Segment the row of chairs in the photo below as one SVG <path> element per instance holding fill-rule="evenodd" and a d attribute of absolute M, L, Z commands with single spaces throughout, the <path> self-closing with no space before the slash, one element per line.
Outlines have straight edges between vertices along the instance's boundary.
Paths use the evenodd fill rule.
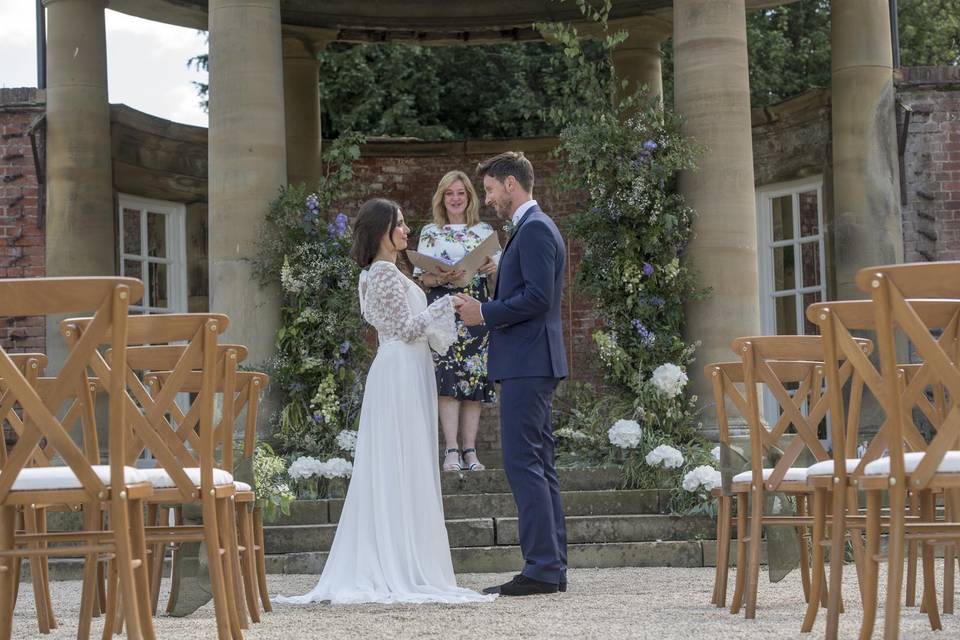
<path fill-rule="evenodd" d="M 743 454 L 750 468 L 738 474 L 728 473 L 718 495 L 717 565 L 712 604 L 725 607 L 731 535 L 736 529 L 737 571 L 730 612 L 756 617 L 763 527 L 795 527 L 799 533 L 801 574 L 806 608 L 801 631 L 810 632 L 821 609 L 826 609 L 826 638 L 837 639 L 843 605 L 842 580 L 848 541 L 855 565 L 863 611 L 859 638 L 872 638 L 878 612 L 879 564 L 888 562 L 883 638 L 898 639 L 906 559 L 906 605 L 915 605 L 918 556 L 924 570 L 920 604 L 933 630 L 941 628 L 933 546 L 945 546 L 943 612 L 953 613 L 956 544 L 960 538 L 960 342 L 960 262 L 942 262 L 873 267 L 859 271 L 856 282 L 868 300 L 814 303 L 806 310 L 807 319 L 819 328 L 820 336 L 763 336 L 738 338 L 731 345 L 739 360 L 706 365 L 704 374 L 713 382 L 724 466 L 733 455 L 728 407 L 736 409 L 749 427 L 749 444 Z M 763 505 L 772 493 L 793 497 L 795 513 L 770 513 Z M 761 417 L 761 389 L 774 397 L 780 417 L 770 426 Z M 829 419 L 831 447 L 824 447 L 818 433 Z M 881 554 L 882 540 L 886 539 L 886 554 Z"/>
<path fill-rule="evenodd" d="M 22 560 L 29 559 L 39 631 L 46 634 L 57 625 L 50 593 L 47 559 L 58 555 L 84 558 L 78 638 L 89 638 L 92 617 L 104 615 L 104 639 L 125 629 L 128 638 L 152 640 L 166 550 L 175 549 L 169 612 L 175 606 L 180 580 L 178 551 L 184 543 L 204 543 L 219 639 L 240 640 L 244 629 L 271 608 L 266 587 L 262 519 L 253 487 L 234 478 L 234 430 L 245 409 L 243 457 L 253 458 L 260 395 L 268 383 L 266 374 L 238 369 L 248 352 L 242 345 L 220 344 L 229 321 L 223 314 L 129 315 L 129 306 L 143 297 L 143 283 L 129 277 L 0 279 L 0 316 L 72 316 L 59 322 L 68 357 L 56 377 L 43 375 L 48 363 L 44 354 L 11 354 L 0 347 L 0 417 L 17 435 L 12 449 L 0 448 L 0 640 L 10 639 Z M 51 511 L 80 512 L 83 525 L 76 531 L 48 531 L 46 519 Z M 184 517 L 184 507 L 201 513 L 199 523 Z M 148 450 L 157 465 L 147 469 L 142 461 Z M 102 460 L 101 437 L 106 436 L 106 460 Z"/>

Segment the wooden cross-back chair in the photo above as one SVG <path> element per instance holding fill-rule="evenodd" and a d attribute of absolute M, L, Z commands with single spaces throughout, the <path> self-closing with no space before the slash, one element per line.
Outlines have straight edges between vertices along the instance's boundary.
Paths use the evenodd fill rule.
<path fill-rule="evenodd" d="M 234 469 L 234 435 L 239 417 L 245 414 L 242 456 L 251 463 L 256 444 L 256 427 L 259 410 L 260 395 L 269 383 L 269 377 L 263 373 L 252 371 L 238 371 L 235 366 L 247 358 L 247 349 L 239 345 L 224 345 L 235 353 L 226 360 L 231 364 L 220 380 L 223 384 L 216 389 L 223 397 L 220 422 L 217 427 L 217 439 L 223 450 L 222 466 L 226 469 Z M 235 501 L 238 506 L 238 531 L 244 592 L 248 612 L 255 623 L 260 621 L 257 598 L 265 611 L 272 611 L 266 581 L 263 535 L 262 509 L 257 507 L 255 492 L 249 484 L 237 480 Z M 142 347 L 130 348 L 134 352 L 141 349 L 155 350 L 150 363 L 156 367 L 145 380 L 152 393 L 159 394 L 172 373 L 161 369 L 172 367 L 182 347 Z M 177 597 L 179 561 L 173 563 L 174 572 L 167 611 L 172 611 Z M 195 371 L 181 386 L 181 391 L 194 393 L 199 391 L 200 378 Z M 175 406 L 173 412 L 186 420 Z"/>
<path fill-rule="evenodd" d="M 924 567 L 933 565 L 933 543 L 951 542 L 960 537 L 960 524 L 935 520 L 935 493 L 960 489 L 960 450 L 956 447 L 960 434 L 960 407 L 952 403 L 930 442 L 913 448 L 912 443 L 919 433 L 912 419 L 911 389 L 918 396 L 929 384 L 942 385 L 949 397 L 956 398 L 960 392 L 960 262 L 941 262 L 871 267 L 858 272 L 856 280 L 858 288 L 870 295 L 873 300 L 882 385 L 880 400 L 891 428 L 885 444 L 890 454 L 866 465 L 859 484 L 867 493 L 867 531 L 868 557 L 879 548 L 881 499 L 884 493 L 888 495 L 889 511 L 887 596 L 885 605 L 884 636 L 887 640 L 899 637 L 900 600 L 903 578 L 904 547 L 909 539 L 921 541 Z M 897 360 L 898 336 L 908 339 L 922 365 L 908 386 L 902 382 L 903 370 Z M 941 628 L 933 571 L 924 570 L 924 605 L 933 629 Z M 920 504 L 920 521 L 908 521 L 906 514 L 907 488 L 917 494 Z M 865 607 L 861 638 L 872 635 L 875 611 Z M 878 573 L 872 565 L 867 588 L 876 594 Z M 930 305 L 943 306 L 944 314 L 937 319 L 925 311 Z"/>
<path fill-rule="evenodd" d="M 143 284 L 131 278 L 100 278 L 51 278 L 0 280 L 0 316 L 60 315 L 96 311 L 83 338 L 70 345 L 69 353 L 59 375 L 42 385 L 31 383 L 5 351 L 0 347 L 0 377 L 6 390 L 5 401 L 13 400 L 22 410 L 22 429 L 0 472 L 0 640 L 11 638 L 16 576 L 15 559 L 19 557 L 111 554 L 120 586 L 129 595 L 123 602 L 128 638 L 153 640 L 154 633 L 146 596 L 148 584 L 142 502 L 153 494 L 153 487 L 137 470 L 124 465 L 128 426 L 122 377 L 99 376 L 109 398 L 108 465 L 94 464 L 73 439 L 60 416 L 65 404 L 89 392 L 87 374 L 100 356 L 98 348 L 105 344 L 114 350 L 114 360 L 125 363 L 128 307 L 143 296 Z M 84 509 L 99 512 L 106 506 L 110 527 L 76 532 L 40 532 L 15 535 L 16 510 L 30 504 L 84 504 Z M 58 466 L 34 466 L 41 442 L 46 441 L 44 453 L 64 462 Z M 93 592 L 85 591 L 83 598 L 92 598 Z M 83 600 L 81 607 L 91 604 Z"/>
<path fill-rule="evenodd" d="M 216 461 L 217 440 L 214 419 L 214 403 L 220 377 L 234 365 L 227 364 L 231 350 L 219 348 L 218 339 L 228 326 L 228 318 L 221 314 L 169 314 L 129 317 L 123 371 L 127 404 L 137 408 L 130 415 L 134 437 L 126 449 L 126 460 L 133 465 L 147 449 L 157 461 L 157 467 L 138 470 L 155 486 L 149 503 L 159 505 L 201 504 L 203 524 L 194 526 L 152 526 L 147 529 L 147 544 L 156 545 L 190 541 L 206 543 L 218 634 L 221 640 L 240 640 L 247 620 L 236 598 L 235 558 L 238 554 L 233 499 L 236 492 L 231 471 L 219 468 Z M 165 386 L 157 395 L 151 394 L 144 379 L 156 365 L 152 350 L 131 348 L 140 345 L 155 345 L 161 349 L 171 343 L 184 343 Z M 61 331 L 69 340 L 82 340 L 91 325 L 88 317 L 62 320 Z M 198 374 L 200 378 L 199 390 L 185 415 L 175 403 L 185 383 Z M 114 372 L 112 351 L 95 361 L 94 370 L 108 375 Z M 144 596 L 150 602 L 152 593 L 149 588 Z"/>
<path fill-rule="evenodd" d="M 703 373 L 711 380 L 716 408 L 721 451 L 720 462 L 724 464 L 725 448 L 731 447 L 727 399 L 742 417 L 749 413 L 748 402 L 741 388 L 744 384 L 744 367 L 742 361 L 707 364 Z M 743 491 L 737 494 L 722 487 L 714 490 L 713 494 L 718 500 L 717 551 L 717 563 L 713 596 L 711 602 L 720 608 L 725 607 L 729 564 L 729 556 L 732 528 L 733 498 L 737 497 L 744 502 L 740 506 L 746 524 L 746 501 L 748 497 Z M 805 379 L 813 374 L 817 363 L 805 362 L 773 361 L 768 364 L 779 380 L 785 381 Z M 799 533 L 801 580 L 806 598 L 809 590 L 809 571 L 806 546 L 805 529 L 801 527 Z M 797 495 L 799 512 L 804 512 L 804 496 Z M 742 599 L 742 585 L 737 600 Z M 732 466 L 732 459 L 725 463 Z M 728 449 L 732 458 L 733 449 Z"/>
<path fill-rule="evenodd" d="M 796 516 L 763 515 L 764 492 L 782 492 L 798 497 L 798 507 L 805 506 L 811 492 L 807 483 L 807 466 L 793 467 L 803 453 L 808 452 L 816 462 L 827 462 L 831 457 L 818 438 L 819 423 L 827 416 L 832 388 L 825 385 L 823 343 L 820 336 L 759 336 L 735 339 L 731 347 L 742 357 L 747 419 L 750 430 L 751 469 L 733 478 L 732 490 L 738 497 L 738 564 L 737 581 L 731 611 L 736 614 L 746 598 L 745 616 L 755 618 L 763 525 L 792 525 L 809 528 L 813 523 L 809 515 L 799 509 Z M 782 413 L 769 430 L 761 418 L 758 383 L 770 391 Z M 795 433 L 772 468 L 763 468 L 763 461 L 768 450 L 777 446 L 792 427 Z M 843 362 L 841 387 L 852 374 L 852 366 Z M 798 386 L 792 393 L 787 388 L 788 384 Z M 781 363 L 779 369 L 773 369 L 772 363 Z M 861 347 L 870 349 L 865 340 Z M 807 601 L 814 601 L 807 592 Z M 749 497 L 749 517 L 746 511 Z M 786 362 L 795 363 L 787 368 Z"/>
<path fill-rule="evenodd" d="M 875 591 L 870 590 L 871 581 L 875 582 L 877 566 L 875 556 L 868 548 L 860 550 L 868 519 L 860 514 L 858 492 L 867 466 L 881 457 L 892 437 L 901 437 L 911 450 L 922 451 L 927 444 L 910 419 L 910 427 L 900 436 L 893 436 L 892 422 L 887 418 L 873 435 L 863 456 L 856 455 L 863 398 L 868 391 L 883 405 L 885 390 L 881 375 L 862 347 L 862 338 L 853 337 L 867 332 L 876 334 L 875 307 L 870 300 L 819 303 L 807 307 L 807 318 L 819 327 L 827 354 L 827 362 L 844 362 L 853 366 L 857 387 L 852 390 L 846 407 L 840 395 L 831 398 L 831 413 L 838 424 L 845 422 L 846 428 L 833 430 L 833 462 L 821 473 L 809 476 L 808 480 L 814 490 L 814 540 L 816 552 L 822 552 L 824 545 L 829 544 L 831 558 L 843 553 L 846 534 L 852 535 L 865 615 L 876 605 Z M 923 392 L 930 379 L 925 365 L 900 364 L 897 369 L 896 382 L 905 407 L 917 406 L 937 423 L 936 414 L 939 410 L 931 406 Z M 830 569 L 826 638 L 836 638 L 838 633 L 843 564 L 831 562 Z M 919 304 L 918 309 L 926 322 L 933 326 L 946 323 L 957 309 L 957 304 L 947 301 L 927 301 Z M 841 372 L 837 364 L 825 367 L 828 385 L 839 384 Z M 807 632 L 812 628 L 817 612 L 816 607 L 808 606 L 802 629 Z M 818 592 L 824 583 L 823 573 L 814 576 L 813 589 Z M 932 576 L 932 555 L 927 556 L 924 572 Z M 825 515 L 826 504 L 831 505 L 832 518 Z M 830 528 L 829 540 L 824 540 L 826 525 Z M 916 576 L 916 562 L 911 564 L 911 575 Z M 842 521 L 836 514 L 844 514 Z"/>

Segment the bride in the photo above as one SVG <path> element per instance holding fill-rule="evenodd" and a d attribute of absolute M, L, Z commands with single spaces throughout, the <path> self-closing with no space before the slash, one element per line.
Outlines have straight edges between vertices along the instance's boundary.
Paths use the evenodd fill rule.
<path fill-rule="evenodd" d="M 361 412 L 353 473 L 336 534 L 321 576 L 313 590 L 301 596 L 275 598 L 279 602 L 299 604 L 326 601 L 336 604 L 363 603 L 458 603 L 488 601 L 493 598 L 456 586 L 443 510 L 438 465 L 438 425 L 436 381 L 430 347 L 443 354 L 456 339 L 455 312 L 458 300 L 447 296 L 427 306 L 425 294 L 395 266 L 398 253 L 406 248 L 408 230 L 398 204 L 382 198 L 363 203 L 354 226 L 352 257 L 364 268 L 359 283 L 361 315 L 378 331 L 379 348 L 368 374 Z"/>

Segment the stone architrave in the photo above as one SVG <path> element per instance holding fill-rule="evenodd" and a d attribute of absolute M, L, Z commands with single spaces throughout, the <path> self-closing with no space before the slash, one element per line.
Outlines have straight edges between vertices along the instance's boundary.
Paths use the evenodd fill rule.
<path fill-rule="evenodd" d="M 889 7 L 885 0 L 834 0 L 831 5 L 832 36 L 833 221 L 830 225 L 837 299 L 853 299 L 866 297 L 853 283 L 857 270 L 867 266 L 899 262 L 903 261 L 903 236 L 899 195 L 899 179 Z"/>
<path fill-rule="evenodd" d="M 108 102 L 104 0 L 46 0 L 47 27 L 46 152 L 47 180 L 45 272 L 47 276 L 111 276 L 117 273 L 115 239 L 115 210 L 113 193 L 110 126 L 110 110 Z M 47 373 L 55 373 L 66 357 L 66 346 L 59 333 L 59 317 L 49 316 L 47 320 L 46 346 L 51 365 Z"/>
<path fill-rule="evenodd" d="M 674 6 L 675 102 L 677 112 L 684 118 L 682 133 L 707 148 L 697 161 L 698 169 L 683 173 L 678 184 L 687 204 L 698 213 L 694 225 L 695 236 L 687 253 L 702 286 L 711 288 L 706 299 L 687 303 L 687 340 L 701 342 L 694 365 L 689 372 L 693 394 L 697 394 L 705 435 L 716 438 L 716 418 L 710 382 L 702 374 L 702 366 L 711 362 L 731 360 L 730 342 L 735 338 L 760 333 L 757 248 L 757 231 L 745 14 L 744 0 L 676 0 Z"/>
<path fill-rule="evenodd" d="M 209 0 L 210 86 L 209 132 L 209 218 L 210 310 L 227 314 L 231 320 L 225 340 L 249 347 L 248 365 L 259 368 L 273 355 L 275 338 L 280 319 L 278 287 L 261 287 L 253 275 L 250 260 L 255 256 L 269 204 L 287 182 L 280 14 L 280 0 Z"/>

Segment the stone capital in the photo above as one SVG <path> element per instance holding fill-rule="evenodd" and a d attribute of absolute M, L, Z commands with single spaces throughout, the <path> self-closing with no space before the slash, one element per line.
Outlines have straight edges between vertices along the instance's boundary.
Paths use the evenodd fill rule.
<path fill-rule="evenodd" d="M 585 39 L 601 38 L 608 34 L 623 30 L 627 32 L 627 39 L 616 47 L 616 51 L 641 50 L 653 50 L 658 51 L 662 42 L 671 37 L 673 29 L 672 21 L 667 17 L 656 15 L 645 15 L 627 18 L 608 20 L 606 33 L 597 22 L 579 23 L 575 25 L 579 34 Z"/>
<path fill-rule="evenodd" d="M 297 58 L 314 58 L 330 44 L 338 39 L 339 32 L 335 29 L 328 29 L 304 27 L 297 27 L 293 28 L 285 27 L 282 32 L 283 52 L 284 59 Z"/>

